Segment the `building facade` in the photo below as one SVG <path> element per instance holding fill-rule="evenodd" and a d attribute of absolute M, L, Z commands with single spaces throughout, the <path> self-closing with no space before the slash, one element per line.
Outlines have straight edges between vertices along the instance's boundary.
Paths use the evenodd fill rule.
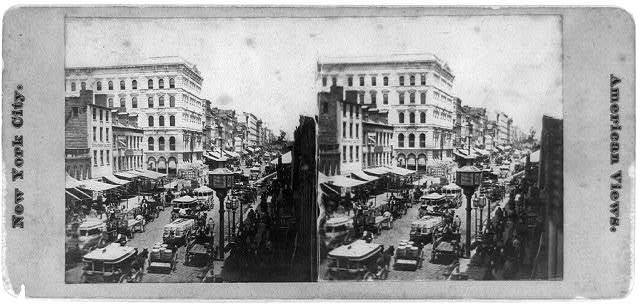
<path fill-rule="evenodd" d="M 112 163 L 114 172 L 140 169 L 144 169 L 144 156 L 143 151 L 144 145 L 144 131 L 138 127 L 138 115 L 115 111 L 112 112 L 113 148 L 113 159 Z"/>
<path fill-rule="evenodd" d="M 374 106 L 365 106 L 363 110 L 363 119 L 362 123 L 363 127 L 362 148 L 363 153 L 362 160 L 362 167 L 365 168 L 385 166 L 393 166 L 393 126 L 388 123 L 388 110 L 382 110 L 374 108 Z"/>
<path fill-rule="evenodd" d="M 496 143 L 500 145 L 506 145 L 511 143 L 511 129 L 512 119 L 508 115 L 503 112 L 497 112 L 496 117 Z"/>
<path fill-rule="evenodd" d="M 428 54 L 418 55 L 394 55 L 381 58 L 371 57 L 336 58 L 323 59 L 318 65 L 319 83 L 320 91 L 327 91 L 330 86 L 342 86 L 347 90 L 357 91 L 357 104 L 375 105 L 377 109 L 387 110 L 389 123 L 393 125 L 394 159 L 398 166 L 414 169 L 425 166 L 428 160 L 452 157 L 452 147 L 453 124 L 455 113 L 453 91 L 454 76 L 447 64 L 435 56 Z"/>
<path fill-rule="evenodd" d="M 246 129 L 245 142 L 248 147 L 256 147 L 258 144 L 258 119 L 253 113 L 243 112 L 243 121 L 247 127 Z"/>
<path fill-rule="evenodd" d="M 80 89 L 91 89 L 96 94 L 105 95 L 108 107 L 117 108 L 125 112 L 138 115 L 138 125 L 144 132 L 143 144 L 145 168 L 165 173 L 174 173 L 201 165 L 204 137 L 205 118 L 204 113 L 205 103 L 200 95 L 203 78 L 195 65 L 177 57 L 157 57 L 137 64 L 96 67 L 75 67 L 66 69 L 66 96 L 78 96 Z"/>
<path fill-rule="evenodd" d="M 77 91 L 77 96 L 65 97 L 65 162 L 66 172 L 71 176 L 79 180 L 99 178 L 105 175 L 110 175 L 114 172 L 111 163 L 113 135 L 111 109 L 107 107 L 106 96 L 102 95 L 96 95 L 90 90 L 85 89 Z"/>

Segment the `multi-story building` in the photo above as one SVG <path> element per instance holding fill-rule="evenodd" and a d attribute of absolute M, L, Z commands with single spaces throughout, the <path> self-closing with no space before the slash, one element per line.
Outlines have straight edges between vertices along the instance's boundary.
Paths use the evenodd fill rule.
<path fill-rule="evenodd" d="M 357 90 L 358 104 L 375 104 L 377 109 L 388 111 L 389 123 L 394 126 L 394 141 L 395 161 L 399 166 L 417 170 L 417 164 L 424 164 L 431 159 L 441 159 L 452 155 L 452 141 L 454 113 L 453 81 L 454 76 L 447 64 L 435 56 L 428 54 L 411 55 L 395 55 L 378 58 L 373 57 L 331 58 L 322 60 L 318 65 L 318 71 L 321 91 L 327 91 L 332 86 L 342 86 L 347 90 Z"/>
<path fill-rule="evenodd" d="M 363 121 L 361 109 L 362 105 L 344 99 L 344 87 L 332 86 L 329 92 L 320 92 L 318 95 L 318 107 L 320 111 L 318 117 L 318 150 L 319 160 L 318 171 L 328 176 L 351 174 L 353 171 L 362 169 L 361 156 L 361 149 L 363 142 L 363 131 L 362 127 Z"/>
<path fill-rule="evenodd" d="M 214 107 L 209 109 L 213 117 L 214 124 L 212 128 L 215 136 L 213 138 L 212 143 L 215 143 L 215 148 L 217 149 L 221 148 L 225 150 L 235 151 L 235 139 L 234 135 L 236 128 L 237 123 L 236 120 L 236 114 L 234 110 L 227 110 Z M 221 137 L 222 143 L 219 142 Z"/>
<path fill-rule="evenodd" d="M 144 168 L 143 144 L 144 134 L 143 130 L 138 127 L 138 115 L 114 110 L 112 113 L 113 147 L 113 161 L 112 163 L 114 172 L 140 169 Z M 168 171 L 167 167 L 164 171 Z"/>
<path fill-rule="evenodd" d="M 171 174 L 182 170 L 191 171 L 194 167 L 202 167 L 203 137 L 203 129 L 205 125 L 204 102 L 200 95 L 203 78 L 195 65 L 177 57 L 158 57 L 134 64 L 93 67 L 74 67 L 66 69 L 66 96 L 78 96 L 80 89 L 91 89 L 96 94 L 106 95 L 107 107 L 120 108 L 129 113 L 138 115 L 138 126 L 144 130 L 144 158 L 145 168 L 162 171 L 166 168 Z"/>
<path fill-rule="evenodd" d="M 500 145 L 506 145 L 511 143 L 511 129 L 512 119 L 508 115 L 503 112 L 497 112 L 496 117 L 496 137 L 495 141 Z"/>
<path fill-rule="evenodd" d="M 363 126 L 362 149 L 363 153 L 362 160 L 362 167 L 365 168 L 393 165 L 393 126 L 388 123 L 388 110 L 380 110 L 370 105 L 364 107 L 362 124 Z"/>
<path fill-rule="evenodd" d="M 253 113 L 243 112 L 243 121 L 247 127 L 246 132 L 245 139 L 247 147 L 256 147 L 258 144 L 258 119 Z"/>
<path fill-rule="evenodd" d="M 93 179 L 112 174 L 113 170 L 111 162 L 113 136 L 111 110 L 107 105 L 106 95 L 94 95 L 91 90 L 80 89 L 75 96 L 69 96 L 65 98 L 65 162 L 66 172 L 71 176 L 79 180 Z"/>

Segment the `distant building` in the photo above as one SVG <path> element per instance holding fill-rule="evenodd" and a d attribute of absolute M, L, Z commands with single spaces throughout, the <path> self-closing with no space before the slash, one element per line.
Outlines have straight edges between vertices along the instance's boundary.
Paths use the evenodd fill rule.
<path fill-rule="evenodd" d="M 362 157 L 362 167 L 366 168 L 384 166 L 393 166 L 393 144 L 392 140 L 393 132 L 393 126 L 388 121 L 388 110 L 381 110 L 374 107 L 376 106 L 365 106 L 362 113 L 363 117 L 362 124 L 363 128 Z"/>
<path fill-rule="evenodd" d="M 91 90 L 80 89 L 77 96 L 65 97 L 65 162 L 66 172 L 71 176 L 79 180 L 99 178 L 105 175 L 111 175 L 113 171 L 111 160 L 113 145 L 111 108 L 107 107 L 105 95 L 94 95 Z"/>
<path fill-rule="evenodd" d="M 387 110 L 389 123 L 393 125 L 394 159 L 398 166 L 414 169 L 425 166 L 428 160 L 438 160 L 452 156 L 453 148 L 452 144 L 454 113 L 454 99 L 452 95 L 454 76 L 448 65 L 436 56 L 429 54 L 407 54 L 381 57 L 356 57 L 323 59 L 318 64 L 318 76 L 320 91 L 328 91 L 331 86 L 342 86 L 346 91 L 357 91 L 357 105 L 375 105 L 376 109 Z"/>
<path fill-rule="evenodd" d="M 146 168 L 173 175 L 183 170 L 190 173 L 196 168 L 203 168 L 202 157 L 204 142 L 203 129 L 205 125 L 204 102 L 200 95 L 203 78 L 196 66 L 179 57 L 155 57 L 139 63 L 108 66 L 86 67 L 71 67 L 65 69 L 66 74 L 65 83 L 67 96 L 78 96 L 82 89 L 90 89 L 97 95 L 105 95 L 106 107 L 121 109 L 125 112 L 138 115 L 138 125 L 144 132 L 144 164 Z"/>

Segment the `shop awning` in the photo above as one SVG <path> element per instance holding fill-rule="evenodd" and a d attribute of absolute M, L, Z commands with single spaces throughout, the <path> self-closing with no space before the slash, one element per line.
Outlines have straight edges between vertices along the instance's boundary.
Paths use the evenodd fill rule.
<path fill-rule="evenodd" d="M 453 154 L 461 158 L 468 159 L 475 159 L 477 156 L 472 151 L 470 156 L 466 153 L 459 150 L 457 150 L 453 152 Z"/>
<path fill-rule="evenodd" d="M 239 158 L 239 154 L 235 152 L 226 150 L 224 150 L 225 155 L 226 155 L 232 158 Z"/>
<path fill-rule="evenodd" d="M 130 181 L 118 178 L 113 175 L 107 175 L 103 176 L 103 179 L 107 181 L 107 183 L 119 185 L 123 185 L 129 183 L 130 183 Z"/>
<path fill-rule="evenodd" d="M 366 181 L 368 182 L 373 181 L 378 179 L 378 177 L 376 177 L 368 175 L 361 170 L 356 170 L 351 173 L 352 178 L 354 178 Z"/>
<path fill-rule="evenodd" d="M 199 193 L 210 193 L 214 192 L 214 190 L 206 186 L 202 186 L 193 190 L 194 192 Z"/>
<path fill-rule="evenodd" d="M 349 178 L 345 176 L 339 175 L 335 176 L 333 176 L 328 178 L 329 184 L 340 187 L 352 187 L 361 185 L 366 183 L 366 182 Z"/>
<path fill-rule="evenodd" d="M 75 188 L 81 185 L 81 183 L 76 179 L 72 177 L 67 173 L 65 179 L 65 188 Z"/>
<path fill-rule="evenodd" d="M 190 202 L 196 201 L 198 199 L 188 196 L 189 195 L 184 195 L 186 196 L 183 196 L 173 200 L 173 202 L 189 203 Z"/>
<path fill-rule="evenodd" d="M 414 173 L 415 171 L 398 167 L 396 166 L 388 166 L 387 168 L 391 171 L 389 172 L 402 176 Z"/>
<path fill-rule="evenodd" d="M 91 195 L 88 194 L 77 188 L 70 188 L 65 190 L 65 194 L 70 196 L 72 198 L 78 200 L 88 200 L 92 199 Z"/>
<path fill-rule="evenodd" d="M 87 190 L 94 191 L 98 192 L 108 190 L 119 187 L 119 185 L 109 184 L 93 180 L 85 180 L 80 182 L 83 184 L 78 188 L 82 188 Z"/>
<path fill-rule="evenodd" d="M 124 171 L 120 172 L 114 173 L 115 176 L 131 179 L 141 176 L 139 173 L 132 171 Z"/>
<path fill-rule="evenodd" d="M 389 169 L 385 167 L 376 167 L 374 168 L 363 169 L 364 172 L 376 175 L 383 175 L 392 171 Z"/>
<path fill-rule="evenodd" d="M 473 149 L 476 154 L 484 156 L 488 156 L 489 154 L 489 152 L 485 150 L 477 148 L 475 148 Z"/>
<path fill-rule="evenodd" d="M 166 176 L 166 174 L 161 173 L 154 171 L 142 169 L 138 170 L 135 170 L 135 171 L 140 173 L 141 176 L 146 177 L 152 179 L 157 179 Z"/>
<path fill-rule="evenodd" d="M 259 179 L 252 183 L 254 184 L 264 181 L 273 177 L 278 173 L 276 172 L 272 172 L 274 173 L 271 173 Z"/>
<path fill-rule="evenodd" d="M 221 156 L 219 152 L 207 151 L 206 150 L 203 154 L 203 157 L 218 162 L 226 162 L 228 159 L 225 157 Z"/>
<path fill-rule="evenodd" d="M 461 190 L 461 187 L 460 187 L 454 183 L 449 183 L 449 184 L 443 187 L 442 188 L 446 190 Z"/>
<path fill-rule="evenodd" d="M 291 150 L 281 156 L 282 162 L 282 164 L 290 164 L 292 160 Z M 276 165 L 278 164 L 278 157 L 270 162 L 271 164 Z"/>

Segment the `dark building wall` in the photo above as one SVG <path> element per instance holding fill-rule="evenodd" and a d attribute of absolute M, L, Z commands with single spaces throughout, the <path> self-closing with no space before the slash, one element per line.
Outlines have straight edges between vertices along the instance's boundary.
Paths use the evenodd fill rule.
<path fill-rule="evenodd" d="M 538 180 L 540 188 L 540 198 L 544 202 L 545 210 L 544 222 L 545 230 L 545 237 L 544 242 L 547 252 L 547 277 L 550 279 L 562 279 L 563 275 L 563 122 L 562 120 L 544 116 L 543 121 L 541 134 L 540 165 L 539 176 Z"/>
<path fill-rule="evenodd" d="M 343 88 L 333 86 L 330 92 L 322 92 L 318 94 L 318 107 L 319 111 L 318 120 L 318 134 L 317 138 L 319 163 L 318 170 L 328 175 L 333 175 L 329 171 L 331 168 L 336 174 L 339 172 L 340 158 L 339 143 L 338 138 L 340 133 L 339 126 L 339 121 L 342 103 L 341 104 Z"/>
<path fill-rule="evenodd" d="M 299 276 L 300 281 L 312 282 L 317 281 L 318 254 L 317 243 L 317 228 L 316 224 L 318 216 L 317 211 L 317 179 L 316 156 L 316 123 L 313 118 L 301 116 L 299 126 L 294 133 L 294 143 L 292 153 L 292 182 L 293 200 L 296 218 L 298 223 L 298 231 L 296 241 L 296 252 L 293 257 L 297 267 L 293 274 L 298 274 L 296 280 Z"/>

